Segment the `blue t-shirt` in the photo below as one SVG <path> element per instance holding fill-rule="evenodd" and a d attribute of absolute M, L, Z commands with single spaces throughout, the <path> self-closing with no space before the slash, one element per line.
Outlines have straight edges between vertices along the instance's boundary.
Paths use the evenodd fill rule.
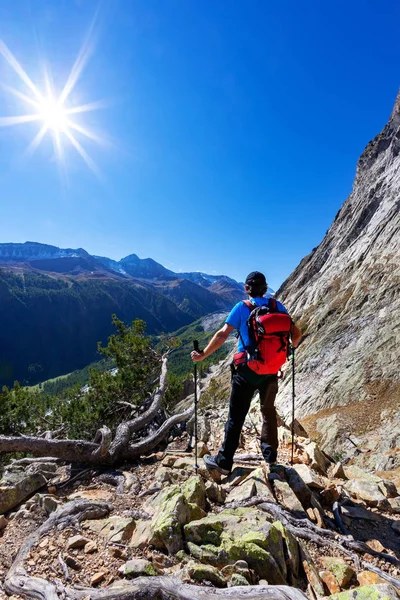
<path fill-rule="evenodd" d="M 247 321 L 250 314 L 250 310 L 242 300 L 234 306 L 227 318 L 225 322 L 237 329 L 239 333 L 238 344 L 238 352 L 244 351 L 246 346 L 250 346 L 250 341 L 248 333 Z M 256 306 L 261 306 L 267 303 L 267 300 L 272 297 L 271 294 L 267 294 L 263 297 L 249 298 L 252 303 Z M 277 309 L 281 312 L 288 313 L 287 309 L 277 300 Z"/>

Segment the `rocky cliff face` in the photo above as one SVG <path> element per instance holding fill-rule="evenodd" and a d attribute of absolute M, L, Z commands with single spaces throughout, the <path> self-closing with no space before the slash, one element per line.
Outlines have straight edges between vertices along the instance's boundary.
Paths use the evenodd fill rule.
<path fill-rule="evenodd" d="M 306 419 L 316 435 L 324 438 L 327 449 L 332 452 L 342 450 L 344 441 L 356 435 L 349 447 L 362 446 L 364 450 L 381 450 L 372 460 L 383 463 L 381 468 L 400 463 L 394 449 L 400 445 L 399 409 L 400 389 L 400 375 L 398 366 L 400 355 L 400 92 L 389 121 L 381 133 L 367 145 L 359 160 L 352 192 L 341 208 L 321 244 L 305 257 L 277 293 L 300 323 L 306 337 L 297 352 L 297 415 L 302 418 L 314 414 Z M 281 388 L 279 399 L 280 407 L 287 416 L 290 411 L 290 382 L 288 377 Z"/>

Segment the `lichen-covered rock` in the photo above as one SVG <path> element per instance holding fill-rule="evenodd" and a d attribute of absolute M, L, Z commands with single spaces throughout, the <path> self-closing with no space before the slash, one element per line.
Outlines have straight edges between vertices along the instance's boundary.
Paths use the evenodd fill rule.
<path fill-rule="evenodd" d="M 224 504 L 227 494 L 226 490 L 220 485 L 215 482 L 207 481 L 205 485 L 206 493 L 207 497 L 209 500 L 218 504 Z"/>
<path fill-rule="evenodd" d="M 384 510 L 390 508 L 389 500 L 384 496 L 379 488 L 378 483 L 364 479 L 354 479 L 346 482 L 344 486 L 347 491 L 353 496 L 362 500 L 369 506 L 379 508 Z"/>
<path fill-rule="evenodd" d="M 242 575 L 238 573 L 234 573 L 228 583 L 228 587 L 245 586 L 246 586 L 250 585 L 246 578 Z"/>
<path fill-rule="evenodd" d="M 144 559 L 133 559 L 128 561 L 118 569 L 120 573 L 124 576 L 128 578 L 135 578 L 141 576 L 155 576 L 160 574 L 160 571 L 150 562 Z"/>
<path fill-rule="evenodd" d="M 304 518 L 306 515 L 303 507 L 301 503 L 296 495 L 290 486 L 286 481 L 280 481 L 278 478 L 273 481 L 274 492 L 277 499 L 284 507 L 293 512 L 294 515 L 299 518 Z"/>
<path fill-rule="evenodd" d="M 207 581 L 211 582 L 214 586 L 219 587 L 226 587 L 227 583 L 226 579 L 218 569 L 212 566 L 204 564 L 190 564 L 190 562 L 187 566 L 187 572 L 191 579 L 202 582 Z"/>
<path fill-rule="evenodd" d="M 386 584 L 387 582 L 376 573 L 369 571 L 364 571 L 357 574 L 357 580 L 360 586 L 372 585 L 381 584 Z"/>
<path fill-rule="evenodd" d="M 4 514 L 21 503 L 37 490 L 44 486 L 46 484 L 47 480 L 43 474 L 37 473 L 27 474 L 23 472 L 18 472 L 14 473 L 7 473 L 0 482 L 0 514 Z"/>
<path fill-rule="evenodd" d="M 255 509 L 248 508 L 225 510 L 217 515 L 209 515 L 200 521 L 193 521 L 184 527 L 184 534 L 190 553 L 199 560 L 220 567 L 239 560 L 245 560 L 250 568 L 273 584 L 281 584 L 286 582 L 286 566 L 281 525 L 270 524 L 264 515 Z"/>
<path fill-rule="evenodd" d="M 274 527 L 279 530 L 282 534 L 285 550 L 285 556 L 288 556 L 287 562 L 287 566 L 290 570 L 292 575 L 296 581 L 298 579 L 299 575 L 300 559 L 299 544 L 298 542 L 291 532 L 286 529 L 281 522 L 278 521 L 274 523 Z"/>
<path fill-rule="evenodd" d="M 331 571 L 327 570 L 323 570 L 319 572 L 319 574 L 322 580 L 328 589 L 330 594 L 332 594 L 339 593 L 341 590 L 339 585 L 334 575 Z"/>
<path fill-rule="evenodd" d="M 328 597 L 331 600 L 398 600 L 398 596 L 394 587 L 389 584 L 380 584 L 376 585 L 369 585 L 360 587 L 334 594 Z"/>
<path fill-rule="evenodd" d="M 325 568 L 333 573 L 338 584 L 342 588 L 346 588 L 355 574 L 354 570 L 346 563 L 343 559 L 335 557 L 322 557 L 321 561 Z"/>
<path fill-rule="evenodd" d="M 88 522 L 88 528 L 92 531 L 96 532 L 97 534 L 109 542 L 120 543 L 124 543 L 129 542 L 136 525 L 134 520 L 131 518 L 125 518 L 117 516 L 112 516 L 108 518 L 96 520 Z"/>
<path fill-rule="evenodd" d="M 195 504 L 204 510 L 206 503 L 206 494 L 205 485 L 201 477 L 196 476 L 189 478 L 186 482 L 181 485 L 181 491 L 183 495 L 188 503 Z"/>

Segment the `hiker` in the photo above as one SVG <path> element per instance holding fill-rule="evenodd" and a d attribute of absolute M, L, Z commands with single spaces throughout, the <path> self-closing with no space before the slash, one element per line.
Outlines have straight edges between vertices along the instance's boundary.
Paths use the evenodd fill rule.
<path fill-rule="evenodd" d="M 216 470 L 225 475 L 229 474 L 232 468 L 233 458 L 239 443 L 240 434 L 254 394 L 258 389 L 260 396 L 261 411 L 263 422 L 261 434 L 261 449 L 265 461 L 270 464 L 276 462 L 278 445 L 277 420 L 274 402 L 278 389 L 278 370 L 276 364 L 282 365 L 286 360 L 289 338 L 292 346 L 296 348 L 301 339 L 301 332 L 290 318 L 285 307 L 267 293 L 266 277 L 256 270 L 248 275 L 245 282 L 245 291 L 250 300 L 239 302 L 234 306 L 221 329 L 216 332 L 204 350 L 191 352 L 191 357 L 194 362 L 201 361 L 221 347 L 234 329 L 238 330 L 238 351 L 232 364 L 231 392 L 228 418 L 225 427 L 225 437 L 217 456 L 205 455 L 204 461 L 207 468 Z M 247 323 L 252 310 L 267 304 L 269 308 L 259 309 L 280 320 L 279 332 L 268 339 L 274 338 L 273 347 L 277 349 L 265 360 L 258 360 L 249 354 L 252 343 L 252 330 Z M 282 334 L 282 328 L 287 329 L 286 344 Z M 270 374 L 259 374 L 259 371 L 266 371 Z M 255 313 L 263 314 L 255 309 Z"/>

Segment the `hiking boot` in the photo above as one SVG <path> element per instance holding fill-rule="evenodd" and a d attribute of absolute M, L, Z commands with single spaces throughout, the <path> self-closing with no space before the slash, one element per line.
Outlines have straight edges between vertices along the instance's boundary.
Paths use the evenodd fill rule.
<path fill-rule="evenodd" d="M 210 470 L 214 469 L 224 475 L 229 475 L 230 471 L 230 470 L 222 468 L 223 467 L 219 466 L 216 460 L 216 457 L 209 455 L 211 454 L 206 454 L 203 458 L 206 468 Z"/>
<path fill-rule="evenodd" d="M 276 464 L 277 460 L 277 452 L 273 450 L 272 450 L 265 452 L 264 455 L 265 462 L 270 465 L 272 465 Z"/>

